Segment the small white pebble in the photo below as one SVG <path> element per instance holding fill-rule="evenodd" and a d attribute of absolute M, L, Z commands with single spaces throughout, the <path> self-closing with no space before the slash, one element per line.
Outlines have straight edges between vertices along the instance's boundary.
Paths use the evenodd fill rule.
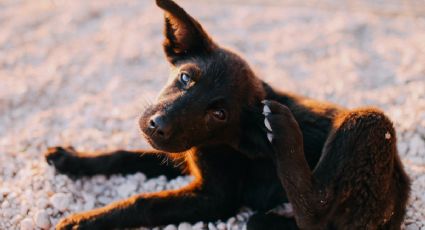
<path fill-rule="evenodd" d="M 217 230 L 217 229 L 214 224 L 210 222 L 209 224 L 208 222 L 208 229 L 211 230 Z"/>
<path fill-rule="evenodd" d="M 230 217 L 232 218 L 229 218 L 227 222 L 229 225 L 233 225 L 236 221 L 236 218 L 234 217 Z"/>
<path fill-rule="evenodd" d="M 53 214 L 53 209 L 50 207 L 46 209 L 46 213 L 47 212 L 49 216 Z"/>
<path fill-rule="evenodd" d="M 410 224 L 406 226 L 406 230 L 420 230 L 419 226 L 417 224 L 413 223 L 411 224 Z"/>
<path fill-rule="evenodd" d="M 112 202 L 112 198 L 111 197 L 101 196 L 100 197 L 99 196 L 97 200 L 100 201 L 98 202 L 104 205 L 108 204 Z"/>
<path fill-rule="evenodd" d="M 182 223 L 180 223 L 178 227 L 178 230 L 192 230 L 192 228 L 191 224 L 184 222 Z"/>
<path fill-rule="evenodd" d="M 157 184 L 154 180 L 150 180 L 146 181 L 146 182 L 142 184 L 143 188 L 148 191 L 153 191 L 155 188 Z"/>
<path fill-rule="evenodd" d="M 135 183 L 128 182 L 119 186 L 117 190 L 119 195 L 122 197 L 128 197 L 133 192 L 137 189 L 137 184 Z"/>
<path fill-rule="evenodd" d="M 3 212 L 3 216 L 7 219 L 11 218 L 13 215 L 13 209 L 9 208 L 5 209 L 3 209 L 2 212 Z"/>
<path fill-rule="evenodd" d="M 198 221 L 200 222 L 195 223 L 192 227 L 193 230 L 203 230 L 204 228 L 204 223 L 202 221 Z"/>
<path fill-rule="evenodd" d="M 32 230 L 34 229 L 34 225 L 33 220 L 29 218 L 27 218 L 23 219 L 20 223 L 20 229 L 23 230 Z"/>
<path fill-rule="evenodd" d="M 248 219 L 251 215 L 251 213 L 249 212 L 241 212 L 241 215 L 246 219 Z"/>
<path fill-rule="evenodd" d="M 83 193 L 84 204 L 83 205 L 85 210 L 89 210 L 94 208 L 95 204 L 95 197 L 92 195 L 87 193 Z"/>
<path fill-rule="evenodd" d="M 106 179 L 107 181 L 106 176 L 102 175 L 98 175 L 93 178 L 96 183 L 101 184 L 105 183 Z"/>
<path fill-rule="evenodd" d="M 243 222 L 244 220 L 244 216 L 240 214 L 237 214 L 236 218 L 239 222 Z"/>
<path fill-rule="evenodd" d="M 231 227 L 234 227 L 236 222 L 236 218 L 232 217 L 228 219 L 227 222 L 227 229 L 229 230 L 233 228 Z"/>
<path fill-rule="evenodd" d="M 60 211 L 64 211 L 67 210 L 69 205 L 71 201 L 70 196 L 66 194 L 62 193 L 55 193 L 49 200 L 53 207 Z"/>
<path fill-rule="evenodd" d="M 6 200 L 2 203 L 1 208 L 5 209 L 3 208 L 8 208 L 9 206 L 10 205 L 8 200 Z"/>
<path fill-rule="evenodd" d="M 146 177 L 143 173 L 139 172 L 133 175 L 135 179 L 136 180 L 140 182 L 144 182 L 146 179 Z"/>
<path fill-rule="evenodd" d="M 177 227 L 174 225 L 168 225 L 162 230 L 177 230 Z"/>
<path fill-rule="evenodd" d="M 22 219 L 22 216 L 19 214 L 16 215 L 12 218 L 11 223 L 15 225 Z"/>
<path fill-rule="evenodd" d="M 23 204 L 20 208 L 20 214 L 24 216 L 28 213 L 29 208 L 28 205 Z"/>
<path fill-rule="evenodd" d="M 50 226 L 51 225 L 48 213 L 46 211 L 42 210 L 38 211 L 37 211 L 35 215 L 35 222 L 37 226 L 43 229 L 48 229 Z"/>
<path fill-rule="evenodd" d="M 5 196 L 9 194 L 11 192 L 9 188 L 3 187 L 1 188 L 0 189 L 0 196 Z"/>
<path fill-rule="evenodd" d="M 37 200 L 36 204 L 37 208 L 42 209 L 46 208 L 48 204 L 48 203 L 47 199 L 43 198 L 39 198 L 41 199 Z"/>
<path fill-rule="evenodd" d="M 217 229 L 220 230 L 226 230 L 226 225 L 224 223 L 220 223 L 218 224 L 217 225 Z"/>

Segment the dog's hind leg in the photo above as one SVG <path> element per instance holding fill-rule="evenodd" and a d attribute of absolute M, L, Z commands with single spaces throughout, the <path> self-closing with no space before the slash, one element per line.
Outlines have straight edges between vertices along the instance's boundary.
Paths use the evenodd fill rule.
<path fill-rule="evenodd" d="M 272 213 L 268 214 L 262 213 L 257 213 L 250 217 L 250 218 L 247 224 L 247 230 L 266 230 L 264 229 L 271 230 L 297 230 L 299 229 L 296 224 L 295 220 L 293 218 L 289 218 L 282 216 L 277 215 Z"/>
<path fill-rule="evenodd" d="M 304 157 L 302 133 L 290 110 L 286 107 L 275 102 L 266 102 L 272 112 L 266 116 L 273 133 L 272 144 L 274 148 L 274 156 L 279 176 L 294 210 L 295 218 L 298 226 L 302 229 L 399 229 L 404 215 L 409 188 L 409 182 L 397 154 L 395 132 L 392 124 L 383 113 L 374 109 L 361 109 L 342 113 L 335 119 L 332 130 L 325 144 L 321 158 L 315 169 L 311 171 Z"/>
<path fill-rule="evenodd" d="M 47 162 L 55 167 L 60 172 L 72 176 L 89 176 L 99 174 L 107 175 L 116 174 L 128 174 L 138 172 L 142 172 L 148 177 L 153 177 L 161 175 L 165 175 L 169 178 L 173 178 L 183 174 L 184 159 L 173 158 L 171 155 L 153 150 L 149 151 L 130 151 L 120 150 L 104 153 L 87 153 L 77 152 L 74 148 L 70 147 L 65 148 L 61 147 L 52 147 L 54 148 L 49 148 L 45 155 Z"/>

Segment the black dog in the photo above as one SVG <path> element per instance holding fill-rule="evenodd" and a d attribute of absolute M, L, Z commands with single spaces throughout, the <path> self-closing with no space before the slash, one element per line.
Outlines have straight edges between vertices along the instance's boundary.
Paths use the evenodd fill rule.
<path fill-rule="evenodd" d="M 71 215 L 59 222 L 56 229 L 106 229 L 164 225 L 169 223 L 208 221 L 227 218 L 235 214 L 241 206 L 248 206 L 258 212 L 248 221 L 248 229 L 400 229 L 409 192 L 409 180 L 404 171 L 397 152 L 395 131 L 391 122 L 382 112 L 372 108 L 350 110 L 330 104 L 318 102 L 285 92 L 279 92 L 257 78 L 245 61 L 234 53 L 222 48 L 213 42 L 198 22 L 171 0 L 157 0 L 157 4 L 165 11 L 165 39 L 163 46 L 168 60 L 173 67 L 173 78 L 163 90 L 156 104 L 149 107 L 140 120 L 140 127 L 148 141 L 158 151 L 142 151 L 138 152 L 118 151 L 90 157 L 71 148 L 50 148 L 46 155 L 47 160 L 60 172 L 76 176 L 120 173 L 127 174 L 141 170 L 149 177 L 165 175 L 169 178 L 186 173 L 192 174 L 195 179 L 191 184 L 178 190 L 137 195 L 96 210 Z M 293 207 L 293 212 L 283 216 L 279 205 L 289 201 Z M 169 158 L 173 164 L 163 165 L 163 158 Z"/>

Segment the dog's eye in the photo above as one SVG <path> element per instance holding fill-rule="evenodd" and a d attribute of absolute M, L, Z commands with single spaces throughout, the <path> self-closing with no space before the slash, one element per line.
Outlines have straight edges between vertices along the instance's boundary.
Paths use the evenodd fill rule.
<path fill-rule="evenodd" d="M 219 110 L 214 110 L 212 113 L 215 118 L 219 120 L 225 120 L 226 118 L 226 114 L 224 110 L 222 109 L 217 109 Z"/>
<path fill-rule="evenodd" d="M 183 85 L 186 88 L 190 85 L 192 80 L 190 76 L 188 75 L 190 74 L 185 73 L 181 73 L 179 79 L 179 80 Z"/>

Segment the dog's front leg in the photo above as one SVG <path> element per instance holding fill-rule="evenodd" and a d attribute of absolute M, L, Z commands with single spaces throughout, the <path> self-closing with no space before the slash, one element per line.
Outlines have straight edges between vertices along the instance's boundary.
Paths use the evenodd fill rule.
<path fill-rule="evenodd" d="M 191 222 L 214 220 L 223 217 L 223 215 L 228 215 L 230 204 L 224 202 L 224 199 L 208 193 L 203 193 L 198 187 L 196 182 L 179 190 L 167 191 L 149 194 L 143 194 L 134 196 L 126 200 L 116 202 L 104 207 L 86 212 L 74 214 L 63 219 L 57 224 L 56 229 L 60 230 L 79 229 L 88 229 L 92 230 L 97 229 L 115 229 L 135 227 L 141 227 L 139 226 L 149 227 L 181 222 L 186 221 Z"/>
<path fill-rule="evenodd" d="M 285 106 L 277 102 L 271 101 L 264 101 L 265 126 L 268 130 L 268 138 L 273 147 L 272 157 L 275 162 L 279 178 L 284 188 L 293 207 L 295 218 L 298 226 L 302 229 L 321 229 L 325 220 L 329 206 L 333 197 L 327 188 L 322 188 L 320 184 L 316 182 L 313 174 L 309 167 L 304 155 L 303 142 L 303 138 L 301 130 L 291 111 Z"/>
<path fill-rule="evenodd" d="M 154 150 L 140 150 L 136 151 L 120 150 L 109 152 L 104 152 L 90 153 L 77 151 L 72 147 L 52 147 L 45 153 L 45 157 L 48 163 L 54 166 L 57 171 L 74 177 L 89 176 L 100 174 L 106 175 L 117 174 L 128 174 L 141 171 L 149 178 L 155 177 L 163 174 L 169 178 L 174 178 L 183 174 L 182 169 L 186 165 L 182 158 L 175 155 Z"/>

